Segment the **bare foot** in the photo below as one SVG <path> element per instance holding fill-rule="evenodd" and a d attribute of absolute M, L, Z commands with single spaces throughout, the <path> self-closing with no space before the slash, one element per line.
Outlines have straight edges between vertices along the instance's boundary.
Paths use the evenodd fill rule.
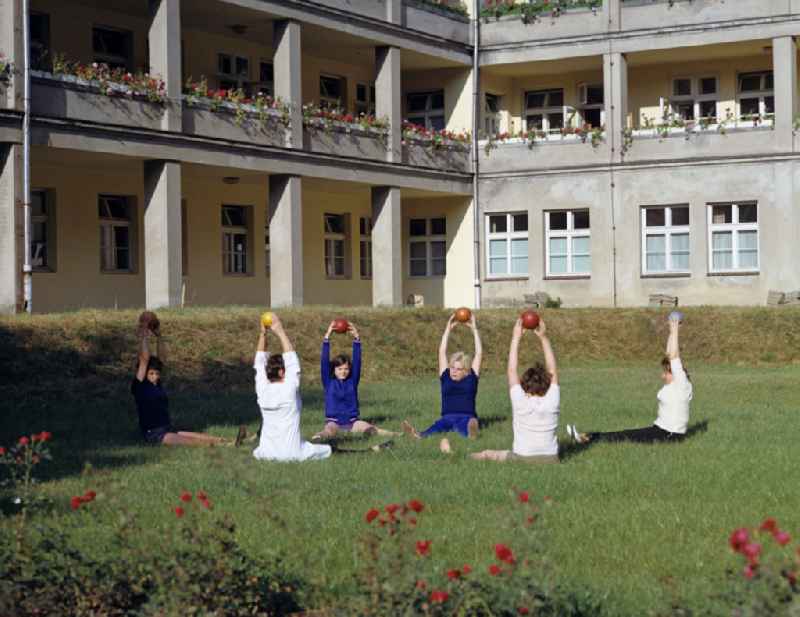
<path fill-rule="evenodd" d="M 467 428 L 468 434 L 468 438 L 472 439 L 476 439 L 478 435 L 479 429 L 479 424 L 477 418 L 471 418 L 468 422 Z"/>
<path fill-rule="evenodd" d="M 447 439 L 446 437 L 441 439 L 439 446 L 440 451 L 445 454 L 451 454 L 451 445 L 448 438 Z"/>
<path fill-rule="evenodd" d="M 418 439 L 422 438 L 417 430 L 406 420 L 404 420 L 401 425 L 401 429 L 406 435 Z"/>

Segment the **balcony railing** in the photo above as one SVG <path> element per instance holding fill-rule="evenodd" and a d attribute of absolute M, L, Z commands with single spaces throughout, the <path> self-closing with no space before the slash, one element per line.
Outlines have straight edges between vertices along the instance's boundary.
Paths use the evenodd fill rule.
<path fill-rule="evenodd" d="M 700 24 L 783 15 L 789 12 L 786 2 L 773 2 L 762 0 L 736 0 L 732 2 L 721 2 L 717 0 L 622 0 L 621 26 L 623 30 L 649 29 L 685 25 Z"/>
<path fill-rule="evenodd" d="M 609 21 L 605 14 L 603 0 L 535 0 L 510 5 L 502 0 L 485 0 L 480 14 L 484 23 L 481 29 L 481 46 L 500 45 L 533 40 L 558 38 L 591 34 L 600 34 L 608 31 Z"/>

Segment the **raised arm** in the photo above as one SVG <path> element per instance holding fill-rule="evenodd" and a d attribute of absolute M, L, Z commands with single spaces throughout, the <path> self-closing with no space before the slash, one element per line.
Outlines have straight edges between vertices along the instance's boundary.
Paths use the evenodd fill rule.
<path fill-rule="evenodd" d="M 277 314 L 273 313 L 273 322 L 271 328 L 280 341 L 283 349 L 283 353 L 287 353 L 295 350 L 284 329 L 281 321 Z"/>
<path fill-rule="evenodd" d="M 439 376 L 446 370 L 448 366 L 447 351 L 450 333 L 456 323 L 455 320 L 455 316 L 454 314 L 450 316 L 442 336 L 438 352 L 439 370 Z"/>
<path fill-rule="evenodd" d="M 331 376 L 330 355 L 330 344 L 329 340 L 333 327 L 334 323 L 332 320 L 325 334 L 323 339 L 320 357 L 320 376 L 324 387 L 327 387 Z"/>
<path fill-rule="evenodd" d="M 680 322 L 676 320 L 670 320 L 669 323 L 670 333 L 667 341 L 666 352 L 667 357 L 671 360 L 679 359 L 679 332 Z"/>
<path fill-rule="evenodd" d="M 260 322 L 260 331 L 253 366 L 256 372 L 255 380 L 257 394 L 268 383 L 266 373 L 267 345 L 267 327 Z"/>
<path fill-rule="evenodd" d="M 352 379 L 355 385 L 358 385 L 360 381 L 361 365 L 361 355 L 362 349 L 360 336 L 358 331 L 354 324 L 350 323 L 348 327 L 348 330 L 353 337 L 352 350 L 352 360 L 351 371 Z"/>
<path fill-rule="evenodd" d="M 473 331 L 474 341 L 474 353 L 472 365 L 472 371 L 479 377 L 483 351 L 482 348 L 482 343 L 476 323 L 476 318 L 473 312 L 469 324 L 470 329 Z"/>
<path fill-rule="evenodd" d="M 152 333 L 148 330 L 144 330 L 140 335 L 139 351 L 138 356 L 138 363 L 136 377 L 138 381 L 142 382 L 145 380 L 147 373 L 147 369 L 151 354 L 149 347 L 149 339 Z"/>
<path fill-rule="evenodd" d="M 551 377 L 551 384 L 558 384 L 558 378 L 556 361 L 554 353 L 551 345 L 549 339 L 546 334 L 546 328 L 544 320 L 540 320 L 539 326 L 534 331 L 541 341 L 545 362 L 545 368 Z"/>
<path fill-rule="evenodd" d="M 518 372 L 518 360 L 519 346 L 523 333 L 522 322 L 520 317 L 516 321 L 513 331 L 509 351 L 507 369 L 507 376 L 509 387 L 510 388 L 520 384 Z"/>

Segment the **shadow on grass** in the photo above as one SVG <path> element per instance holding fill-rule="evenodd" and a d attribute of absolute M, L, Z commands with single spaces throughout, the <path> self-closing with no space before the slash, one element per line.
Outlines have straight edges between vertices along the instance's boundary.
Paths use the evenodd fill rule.
<path fill-rule="evenodd" d="M 501 416 L 495 415 L 493 416 L 482 416 L 479 418 L 480 426 L 483 429 L 487 428 L 494 424 L 505 422 L 509 419 L 507 416 Z"/>

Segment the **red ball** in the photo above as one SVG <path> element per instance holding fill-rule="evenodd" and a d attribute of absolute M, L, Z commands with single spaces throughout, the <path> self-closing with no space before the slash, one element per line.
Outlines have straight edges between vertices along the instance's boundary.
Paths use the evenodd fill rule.
<path fill-rule="evenodd" d="M 536 329 L 540 323 L 540 319 L 539 315 L 535 312 L 531 310 L 527 310 L 521 314 L 522 326 L 526 329 Z"/>
<path fill-rule="evenodd" d="M 333 330 L 334 332 L 342 334 L 347 332 L 349 327 L 348 321 L 343 318 L 335 318 L 333 326 Z"/>
<path fill-rule="evenodd" d="M 455 319 L 459 322 L 465 323 L 471 320 L 472 314 L 469 308 L 462 307 L 455 311 Z"/>

